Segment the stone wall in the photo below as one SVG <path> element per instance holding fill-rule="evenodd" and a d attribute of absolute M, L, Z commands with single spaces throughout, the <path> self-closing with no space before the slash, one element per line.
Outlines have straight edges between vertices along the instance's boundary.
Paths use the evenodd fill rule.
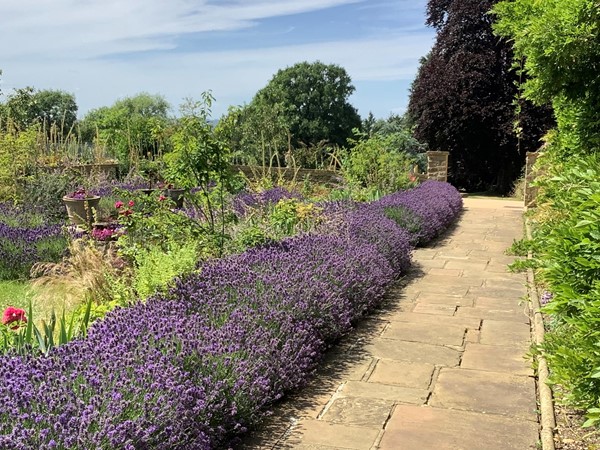
<path fill-rule="evenodd" d="M 525 207 L 534 207 L 536 204 L 536 199 L 538 190 L 538 186 L 532 186 L 533 180 L 534 182 L 536 176 L 536 172 L 534 168 L 535 163 L 539 154 L 538 152 L 527 152 L 526 155 L 525 188 L 524 189 L 524 203 Z"/>
<path fill-rule="evenodd" d="M 275 181 L 282 179 L 289 181 L 303 182 L 307 180 L 311 182 L 325 185 L 331 187 L 338 187 L 344 184 L 343 177 L 339 171 L 322 170 L 279 167 L 246 166 L 240 165 L 234 165 L 234 170 L 242 172 L 248 179 L 253 180 L 259 179 L 263 177 L 268 177 Z"/>
<path fill-rule="evenodd" d="M 427 179 L 432 180 L 447 182 L 448 174 L 448 160 L 449 152 L 445 151 L 427 151 Z"/>

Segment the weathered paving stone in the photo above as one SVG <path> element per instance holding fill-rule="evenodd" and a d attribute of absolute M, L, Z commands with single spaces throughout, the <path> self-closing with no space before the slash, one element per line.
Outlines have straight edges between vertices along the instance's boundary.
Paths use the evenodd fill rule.
<path fill-rule="evenodd" d="M 474 306 L 474 297 L 467 297 L 460 295 L 450 295 L 446 293 L 435 293 L 435 294 L 424 292 L 418 295 L 415 300 L 418 303 L 437 304 L 457 306 Z"/>
<path fill-rule="evenodd" d="M 511 285 L 504 288 L 496 288 L 484 286 L 482 287 L 470 287 L 468 291 L 470 295 L 478 297 L 483 297 L 506 298 L 517 300 L 524 296 L 527 292 L 527 288 L 516 285 Z"/>
<path fill-rule="evenodd" d="M 456 325 L 443 325 L 439 324 L 435 326 L 425 323 L 411 323 L 391 322 L 382 335 L 383 338 L 405 341 L 422 342 L 440 345 L 462 346 L 466 329 L 464 326 Z"/>
<path fill-rule="evenodd" d="M 465 296 L 470 287 L 468 286 L 458 286 L 450 284 L 440 284 L 434 281 L 418 281 L 407 286 L 405 290 L 408 295 L 414 292 L 427 293 L 433 293 L 444 294 L 448 296 Z"/>
<path fill-rule="evenodd" d="M 522 312 L 507 311 L 494 308 L 464 307 L 459 306 L 455 314 L 455 317 L 460 318 L 477 318 L 485 320 L 513 321 L 518 323 L 522 323 L 527 319 Z"/>
<path fill-rule="evenodd" d="M 480 343 L 488 345 L 513 346 L 527 346 L 531 340 L 530 328 L 530 324 L 524 316 L 522 322 L 509 321 L 483 320 Z"/>
<path fill-rule="evenodd" d="M 377 362 L 374 370 L 367 381 L 376 383 L 397 385 L 419 389 L 428 389 L 430 385 L 432 376 L 435 369 L 433 364 L 411 362 L 409 361 L 398 361 L 382 359 Z"/>
<path fill-rule="evenodd" d="M 365 351 L 375 357 L 388 359 L 421 362 L 451 367 L 459 365 L 460 352 L 451 348 L 424 343 L 393 340 L 380 338 L 376 338 L 369 344 L 365 346 Z"/>
<path fill-rule="evenodd" d="M 500 346 L 468 343 L 461 361 L 461 367 L 467 369 L 473 369 L 527 376 L 533 376 L 533 371 L 531 365 L 531 361 L 526 360 L 526 354 L 525 350 L 517 346 Z"/>
<path fill-rule="evenodd" d="M 413 307 L 412 312 L 416 313 L 438 315 L 453 316 L 456 310 L 456 306 L 449 305 L 437 304 L 418 303 Z"/>
<path fill-rule="evenodd" d="M 389 416 L 394 405 L 394 401 L 374 398 L 358 397 L 343 397 L 335 400 L 320 419 L 333 423 L 358 426 L 378 428 L 382 428 Z"/>
<path fill-rule="evenodd" d="M 481 324 L 481 320 L 477 318 L 464 318 L 453 316 L 452 317 L 446 316 L 437 316 L 425 314 L 419 314 L 415 312 L 403 312 L 396 314 L 390 318 L 392 322 L 401 322 L 424 323 L 431 324 L 432 326 L 437 325 L 454 325 L 463 326 L 468 329 L 479 329 Z M 430 305 L 433 306 L 440 306 L 438 305 Z"/>
<path fill-rule="evenodd" d="M 462 271 L 457 269 L 432 268 L 431 267 L 427 273 L 427 276 L 430 277 L 435 276 L 437 281 L 439 276 L 440 277 L 459 277 L 462 273 Z"/>
<path fill-rule="evenodd" d="M 487 266 L 487 262 L 475 261 L 449 260 L 444 267 L 448 269 L 458 269 L 462 270 L 469 269 L 485 270 Z"/>
<path fill-rule="evenodd" d="M 348 381 L 339 392 L 342 397 L 361 397 L 386 400 L 394 402 L 398 402 L 416 404 L 424 404 L 429 396 L 428 389 L 419 389 L 402 386 L 391 385 L 371 382 Z"/>
<path fill-rule="evenodd" d="M 334 424 L 321 420 L 302 420 L 296 427 L 291 434 L 282 445 L 282 448 L 312 448 L 306 446 L 321 446 L 347 449 L 360 450 L 370 449 L 374 443 L 379 433 L 379 428 L 373 428 L 361 427 L 338 424 Z"/>
<path fill-rule="evenodd" d="M 418 267 L 429 268 L 443 268 L 447 261 L 444 259 L 416 259 L 414 264 Z"/>
<path fill-rule="evenodd" d="M 379 447 L 379 450 L 535 450 L 538 437 L 537 424 L 531 422 L 499 416 L 487 415 L 461 411 L 406 405 L 398 405 L 388 423 Z"/>
<path fill-rule="evenodd" d="M 489 414 L 496 414 L 530 420 L 537 422 L 535 394 L 535 386 L 532 378 L 501 373 L 457 368 L 442 368 L 436 381 L 430 402 L 431 406 L 474 411 Z"/>
<path fill-rule="evenodd" d="M 450 269 L 429 269 L 429 271 L 424 279 L 431 280 L 432 283 L 445 286 L 468 287 L 481 287 L 484 282 L 483 278 L 479 277 L 461 276 L 462 271 Z M 439 272 L 435 274 L 430 273 L 435 270 Z"/>

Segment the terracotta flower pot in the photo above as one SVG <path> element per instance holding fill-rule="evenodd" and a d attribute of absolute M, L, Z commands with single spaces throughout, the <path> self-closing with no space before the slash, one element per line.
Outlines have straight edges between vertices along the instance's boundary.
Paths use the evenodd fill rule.
<path fill-rule="evenodd" d="M 69 218 L 72 224 L 77 225 L 86 225 L 90 227 L 94 219 L 101 197 L 97 196 L 93 196 L 82 199 L 76 199 L 65 196 L 62 199 L 65 204 Z"/>

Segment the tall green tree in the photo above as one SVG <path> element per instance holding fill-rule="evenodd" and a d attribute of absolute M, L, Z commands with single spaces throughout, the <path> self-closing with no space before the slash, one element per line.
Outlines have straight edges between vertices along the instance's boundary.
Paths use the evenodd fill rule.
<path fill-rule="evenodd" d="M 510 44 L 494 35 L 492 29 L 493 16 L 489 12 L 496 0 L 428 0 L 426 23 L 437 30 L 436 41 L 430 54 L 424 58 L 412 87 L 408 111 L 415 124 L 415 136 L 434 150 L 450 151 L 451 181 L 457 186 L 471 191 L 493 189 L 500 193 L 509 193 L 514 181 L 521 174 L 525 152 L 535 150 L 540 146 L 540 139 L 552 122 L 548 108 L 535 108 L 529 103 L 519 105 L 521 124 L 527 124 L 519 139 L 515 130 L 515 100 L 518 94 L 518 75 L 512 68 L 513 62 Z"/>
<path fill-rule="evenodd" d="M 513 44 L 517 58 L 524 61 L 523 71 L 527 77 L 524 86 L 524 96 L 538 104 L 552 102 L 556 114 L 559 133 L 557 147 L 566 158 L 574 153 L 587 153 L 600 150 L 600 2 L 596 0 L 547 0 L 540 2 L 533 0 L 502 1 L 493 9 L 499 19 L 494 29 Z"/>
<path fill-rule="evenodd" d="M 141 93 L 134 96 L 118 100 L 111 107 L 103 107 L 89 111 L 81 122 L 81 134 L 84 141 L 90 143 L 94 141 L 113 150 L 120 162 L 125 165 L 137 164 L 140 158 L 152 158 L 164 151 L 164 145 L 168 141 L 167 136 L 171 122 L 168 116 L 171 106 L 162 96 L 145 93 Z"/>
<path fill-rule="evenodd" d="M 3 123 L 10 123 L 15 129 L 23 130 L 34 125 L 38 125 L 50 134 L 54 134 L 58 138 L 64 137 L 71 131 L 76 122 L 78 107 L 74 95 L 60 90 L 36 90 L 30 87 L 16 89 L 8 95 L 2 113 L 4 117 Z"/>
<path fill-rule="evenodd" d="M 342 146 L 346 144 L 347 139 L 352 136 L 352 129 L 360 127 L 361 121 L 356 109 L 349 102 L 349 98 L 355 89 L 345 69 L 335 64 L 325 64 L 318 61 L 313 63 L 302 62 L 278 71 L 264 88 L 257 93 L 251 104 L 261 103 L 268 107 L 281 106 L 284 119 L 288 125 L 291 136 L 291 143 L 295 148 L 301 145 L 316 146 L 323 141 Z"/>

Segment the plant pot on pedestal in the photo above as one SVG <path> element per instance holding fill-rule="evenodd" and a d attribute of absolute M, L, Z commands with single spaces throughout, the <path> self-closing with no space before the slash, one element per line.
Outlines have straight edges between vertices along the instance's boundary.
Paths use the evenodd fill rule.
<path fill-rule="evenodd" d="M 165 191 L 165 195 L 171 198 L 175 203 L 177 208 L 182 208 L 183 204 L 185 189 L 170 188 Z"/>
<path fill-rule="evenodd" d="M 64 196 L 62 199 L 65 204 L 69 218 L 72 224 L 78 226 L 84 226 L 91 227 L 91 224 L 95 221 L 94 219 L 100 200 L 100 196 L 91 196 L 84 198 L 72 198 L 68 196 Z"/>

